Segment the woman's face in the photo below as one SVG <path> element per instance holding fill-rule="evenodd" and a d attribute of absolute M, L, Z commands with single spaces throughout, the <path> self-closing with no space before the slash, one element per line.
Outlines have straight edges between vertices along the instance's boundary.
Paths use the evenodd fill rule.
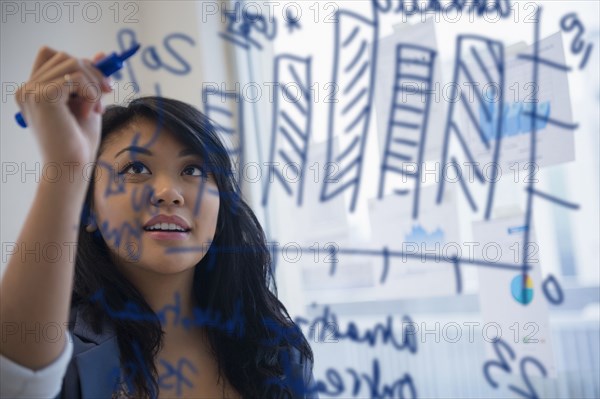
<path fill-rule="evenodd" d="M 202 259 L 215 235 L 220 203 L 217 185 L 213 174 L 205 172 L 202 158 L 180 142 L 167 130 L 156 131 L 156 123 L 146 120 L 137 120 L 111 135 L 104 144 L 95 171 L 95 183 L 92 207 L 98 227 L 118 265 L 126 268 L 135 267 L 161 274 L 176 273 L 193 267 Z"/>

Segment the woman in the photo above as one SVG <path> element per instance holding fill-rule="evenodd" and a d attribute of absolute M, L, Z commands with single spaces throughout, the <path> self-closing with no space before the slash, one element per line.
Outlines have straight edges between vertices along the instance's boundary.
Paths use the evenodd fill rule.
<path fill-rule="evenodd" d="M 271 283 L 276 293 L 264 232 L 249 206 L 240 197 L 229 157 L 207 117 L 192 107 L 179 101 L 149 96 L 132 101 L 127 107 L 110 107 L 104 112 L 99 97 L 111 91 L 109 83 L 89 60 L 80 60 L 44 47 L 38 54 L 30 80 L 17 93 L 18 104 L 39 141 L 44 162 L 69 168 L 69 179 L 42 180 L 18 242 L 22 244 L 12 256 L 2 281 L 1 314 L 3 322 L 22 327 L 70 323 L 66 339 L 25 339 L 3 327 L 2 363 L 3 394 L 28 396 L 65 397 L 242 397 L 247 398 L 308 397 L 312 382 L 312 351 L 303 335 L 290 318 L 284 306 L 269 289 Z M 32 260 L 22 255 L 36 243 L 71 242 L 77 241 L 76 259 L 65 256 Z M 86 178 L 88 165 L 95 160 L 93 179 Z M 4 381 L 14 381 L 17 386 L 7 387 Z M 56 383 L 56 375 L 65 377 Z"/>

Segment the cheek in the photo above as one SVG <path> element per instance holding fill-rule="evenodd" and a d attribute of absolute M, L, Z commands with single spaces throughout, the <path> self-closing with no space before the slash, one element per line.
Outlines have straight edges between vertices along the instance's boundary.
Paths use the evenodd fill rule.
<path fill-rule="evenodd" d="M 110 178 L 107 173 L 103 173 L 95 182 L 94 191 L 94 211 L 98 224 L 106 223 L 108 228 L 115 229 L 121 228 L 125 222 L 135 227 L 139 212 L 134 209 L 135 202 L 132 196 L 133 194 L 128 186 L 114 182 Z"/>
<path fill-rule="evenodd" d="M 207 193 L 201 200 L 199 212 L 195 219 L 199 230 L 206 234 L 210 234 L 212 239 L 212 235 L 215 232 L 217 223 L 220 205 L 220 199 L 218 194 L 214 193 Z"/>
<path fill-rule="evenodd" d="M 104 191 L 94 196 L 96 202 L 94 208 L 96 216 L 97 227 L 105 243 L 110 249 L 112 253 L 117 255 L 120 259 L 124 259 L 130 262 L 137 262 L 143 253 L 142 232 L 141 227 L 142 221 L 139 214 L 132 210 L 130 200 L 130 194 L 126 192 L 115 194 L 105 196 Z"/>

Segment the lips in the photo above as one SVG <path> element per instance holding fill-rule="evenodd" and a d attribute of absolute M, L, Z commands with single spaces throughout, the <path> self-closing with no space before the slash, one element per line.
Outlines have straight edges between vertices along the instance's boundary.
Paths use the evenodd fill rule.
<path fill-rule="evenodd" d="M 162 231 L 156 230 L 158 231 L 146 231 L 149 237 L 155 240 L 162 241 L 180 241 L 187 240 L 190 233 L 186 231 L 187 232 L 175 231 Z"/>
<path fill-rule="evenodd" d="M 162 224 L 164 223 L 169 224 L 173 224 L 181 228 L 187 232 L 191 230 L 190 226 L 187 221 L 183 218 L 179 216 L 175 215 L 158 215 L 153 217 L 149 220 L 142 226 L 145 231 L 150 231 L 149 228 L 157 224 Z M 174 233 L 178 232 L 178 231 L 174 231 Z M 182 232 L 179 231 L 179 233 L 184 233 Z"/>

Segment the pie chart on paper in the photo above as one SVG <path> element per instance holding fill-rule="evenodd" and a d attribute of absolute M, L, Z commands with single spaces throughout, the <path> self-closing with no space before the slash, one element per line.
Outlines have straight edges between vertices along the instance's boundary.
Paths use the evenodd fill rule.
<path fill-rule="evenodd" d="M 523 289 L 523 275 L 520 274 L 513 279 L 511 283 L 511 292 L 514 299 L 518 302 L 522 304 L 528 304 L 532 301 L 533 297 L 533 282 L 530 276 L 527 276 L 525 282 L 525 289 Z"/>

